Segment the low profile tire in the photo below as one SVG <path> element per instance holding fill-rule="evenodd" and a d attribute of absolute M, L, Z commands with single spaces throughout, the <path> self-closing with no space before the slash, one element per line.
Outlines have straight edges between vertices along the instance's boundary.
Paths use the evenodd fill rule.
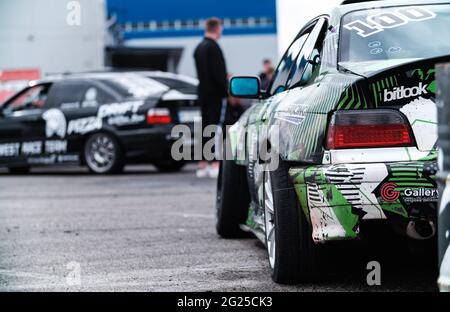
<path fill-rule="evenodd" d="M 240 166 L 231 160 L 225 160 L 220 163 L 218 182 L 217 180 L 216 207 L 216 230 L 219 235 L 224 238 L 237 238 L 248 237 L 249 234 L 241 230 L 240 225 L 245 223 L 250 203 L 250 198 L 247 181 L 246 170 L 244 166 Z"/>
<path fill-rule="evenodd" d="M 266 234 L 266 243 L 273 280 L 278 283 L 285 284 L 296 284 L 313 280 L 316 276 L 317 248 L 312 239 L 310 226 L 308 223 L 305 215 L 301 208 L 290 177 L 288 173 L 289 168 L 287 164 L 281 161 L 277 170 L 268 172 L 264 172 L 264 199 Z"/>
<path fill-rule="evenodd" d="M 28 174 L 30 171 L 30 167 L 26 167 L 26 166 L 24 167 L 12 167 L 8 168 L 9 173 L 11 174 L 15 174 L 19 175 Z"/>
<path fill-rule="evenodd" d="M 164 161 L 158 162 L 157 162 L 154 164 L 158 171 L 166 173 L 177 172 L 181 170 L 186 164 L 186 162 L 185 161 L 181 161 L 169 160 L 169 161 L 162 162 Z"/>
<path fill-rule="evenodd" d="M 116 138 L 112 134 L 102 132 L 94 134 L 88 137 L 85 143 L 84 150 L 84 157 L 86 165 L 92 173 L 101 174 L 110 174 L 119 173 L 123 170 L 124 164 L 124 159 L 122 150 Z"/>

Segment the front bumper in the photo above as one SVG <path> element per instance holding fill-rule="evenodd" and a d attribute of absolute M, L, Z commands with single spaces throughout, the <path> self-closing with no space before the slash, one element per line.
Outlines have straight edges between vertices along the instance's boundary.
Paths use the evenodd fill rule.
<path fill-rule="evenodd" d="M 413 220 L 435 220 L 438 197 L 436 182 L 437 161 L 412 161 L 408 162 L 325 165 L 305 167 L 295 167 L 290 169 L 289 173 L 293 180 L 296 192 L 303 210 L 311 223 L 313 240 L 317 242 L 352 239 L 359 237 L 361 221 L 368 220 L 387 219 L 391 216 L 396 219 Z"/>

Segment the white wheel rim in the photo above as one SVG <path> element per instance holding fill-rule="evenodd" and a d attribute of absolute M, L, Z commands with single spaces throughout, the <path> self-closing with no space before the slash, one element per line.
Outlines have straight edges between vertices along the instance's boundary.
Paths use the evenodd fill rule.
<path fill-rule="evenodd" d="M 275 264 L 276 238 L 275 228 L 274 209 L 274 205 L 272 188 L 270 180 L 270 176 L 269 172 L 264 172 L 264 202 L 265 224 L 265 231 L 269 260 L 271 268 L 274 268 Z"/>

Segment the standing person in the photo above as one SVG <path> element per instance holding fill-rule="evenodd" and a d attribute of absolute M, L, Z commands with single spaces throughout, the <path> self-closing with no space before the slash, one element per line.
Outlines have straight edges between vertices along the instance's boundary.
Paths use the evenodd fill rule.
<path fill-rule="evenodd" d="M 261 89 L 263 90 L 267 90 L 274 73 L 274 68 L 271 60 L 270 59 L 266 59 L 264 60 L 263 61 L 263 70 L 259 75 L 259 77 L 261 81 Z"/>
<path fill-rule="evenodd" d="M 220 121 L 223 100 L 228 96 L 228 84 L 225 60 L 221 49 L 217 42 L 220 38 L 222 34 L 222 28 L 221 21 L 216 18 L 211 18 L 206 21 L 204 39 L 197 47 L 195 51 L 194 56 L 199 83 L 198 90 L 198 99 L 202 114 L 202 129 L 209 125 L 219 125 Z M 200 161 L 197 173 L 197 177 L 207 177 L 205 176 L 216 177 L 218 174 L 218 170 L 219 166 L 217 162 Z M 204 145 L 209 138 L 202 138 L 202 151 Z"/>

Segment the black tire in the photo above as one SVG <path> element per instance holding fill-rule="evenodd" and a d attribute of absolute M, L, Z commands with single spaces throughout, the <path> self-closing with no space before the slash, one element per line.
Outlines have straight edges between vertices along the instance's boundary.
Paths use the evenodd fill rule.
<path fill-rule="evenodd" d="M 216 207 L 216 230 L 219 235 L 224 238 L 237 238 L 248 237 L 249 234 L 241 230 L 240 225 L 245 223 L 250 203 L 250 198 L 245 167 L 237 165 L 233 160 L 225 160 L 220 163 L 218 182 L 217 180 Z"/>
<path fill-rule="evenodd" d="M 87 166 L 92 173 L 101 174 L 114 174 L 122 172 L 125 163 L 122 149 L 116 138 L 111 134 L 104 132 L 100 132 L 91 135 L 86 139 L 84 147 L 84 159 Z M 103 146 L 97 148 L 103 148 L 103 150 L 96 150 L 96 146 L 101 145 Z M 96 152 L 99 156 L 97 160 L 96 156 Z"/>
<path fill-rule="evenodd" d="M 279 167 L 273 171 L 263 173 L 268 174 L 270 178 L 269 183 L 272 186 L 275 233 L 274 263 L 271 267 L 272 273 L 272 278 L 275 282 L 285 284 L 296 284 L 314 280 L 316 276 L 316 266 L 318 259 L 318 252 L 317 247 L 312 240 L 311 229 L 306 217 L 300 206 L 298 198 L 295 192 L 292 180 L 288 173 L 289 167 L 285 162 L 280 161 Z M 265 188 L 265 208 L 267 191 Z M 268 246 L 267 239 L 268 236 L 266 232 L 266 246 Z M 267 213 L 264 213 L 267 221 Z"/>
<path fill-rule="evenodd" d="M 9 173 L 12 174 L 20 175 L 27 174 L 30 172 L 30 167 L 26 166 L 22 166 L 24 167 L 12 167 L 8 168 Z"/>
<path fill-rule="evenodd" d="M 155 167 L 161 172 L 168 173 L 173 172 L 177 172 L 181 170 L 186 164 L 186 162 L 185 161 L 181 161 L 169 160 L 167 161 L 163 161 L 154 163 Z"/>

